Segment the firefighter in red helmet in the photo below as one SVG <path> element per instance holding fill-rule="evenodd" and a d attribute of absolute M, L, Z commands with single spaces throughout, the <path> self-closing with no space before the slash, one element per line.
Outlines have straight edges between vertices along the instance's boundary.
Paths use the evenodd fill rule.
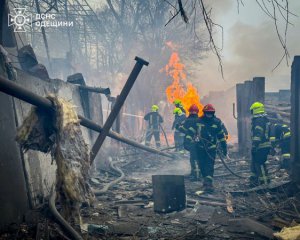
<path fill-rule="evenodd" d="M 184 141 L 184 147 L 190 154 L 190 160 L 191 172 L 190 174 L 191 180 L 196 180 L 200 178 L 200 169 L 199 162 L 196 145 L 195 138 L 196 138 L 196 134 L 197 124 L 199 120 L 198 114 L 199 112 L 199 108 L 194 104 L 192 105 L 191 105 L 188 111 L 189 111 L 189 116 L 179 125 L 178 130 L 185 134 Z"/>
<path fill-rule="evenodd" d="M 199 118 L 197 123 L 196 134 L 195 143 L 196 141 L 198 159 L 201 173 L 203 177 L 203 183 L 204 191 L 209 192 L 213 192 L 213 182 L 214 166 L 217 150 L 217 144 L 219 144 L 222 152 L 226 157 L 227 153 L 227 145 L 225 135 L 223 128 L 223 124 L 221 120 L 215 116 L 215 109 L 212 104 L 206 104 L 203 109 L 203 116 Z"/>

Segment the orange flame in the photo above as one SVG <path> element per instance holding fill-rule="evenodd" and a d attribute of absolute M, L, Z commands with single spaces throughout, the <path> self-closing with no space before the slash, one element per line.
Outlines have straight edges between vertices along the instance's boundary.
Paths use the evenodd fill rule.
<path fill-rule="evenodd" d="M 202 114 L 203 105 L 200 102 L 200 96 L 198 93 L 197 89 L 191 82 L 187 81 L 187 77 L 184 64 L 180 62 L 179 56 L 177 52 L 173 52 L 169 60 L 169 63 L 165 66 L 165 70 L 166 74 L 172 78 L 173 80 L 172 84 L 167 87 L 165 92 L 166 92 L 168 102 L 172 103 L 176 99 L 180 99 L 184 108 L 187 113 L 189 108 L 193 103 L 197 105 L 199 109 L 199 116 L 203 115 Z M 175 48 L 170 47 L 173 43 L 167 42 L 167 46 L 169 46 L 172 50 Z"/>

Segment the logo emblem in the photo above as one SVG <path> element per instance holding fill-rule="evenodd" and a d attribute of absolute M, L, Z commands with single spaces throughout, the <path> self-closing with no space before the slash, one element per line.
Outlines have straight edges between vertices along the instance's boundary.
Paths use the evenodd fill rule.
<path fill-rule="evenodd" d="M 14 26 L 14 32 L 26 32 L 25 26 L 32 26 L 32 14 L 30 14 L 26 12 L 26 8 L 14 8 L 13 11 L 14 13 L 8 15 L 8 26 Z"/>

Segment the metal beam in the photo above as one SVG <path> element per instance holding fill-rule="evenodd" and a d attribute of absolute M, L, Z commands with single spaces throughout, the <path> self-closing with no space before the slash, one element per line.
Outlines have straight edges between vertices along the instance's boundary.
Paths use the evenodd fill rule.
<path fill-rule="evenodd" d="M 116 101 L 113 108 L 108 117 L 103 127 L 103 129 L 101 133 L 96 140 L 91 150 L 90 157 L 91 164 L 92 164 L 105 139 L 110 129 L 118 115 L 131 89 L 141 70 L 144 65 L 148 66 L 148 62 L 138 57 L 135 57 L 136 63 L 133 69 L 128 78 L 126 83 Z"/>
<path fill-rule="evenodd" d="M 110 95 L 111 93 L 110 88 L 93 87 L 86 86 L 80 85 L 78 85 L 76 84 L 76 87 L 77 85 L 80 89 L 90 92 L 100 93 L 106 95 Z"/>

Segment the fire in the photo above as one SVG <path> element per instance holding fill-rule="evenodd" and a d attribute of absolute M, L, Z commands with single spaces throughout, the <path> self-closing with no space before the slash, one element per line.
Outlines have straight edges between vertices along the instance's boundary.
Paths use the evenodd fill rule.
<path fill-rule="evenodd" d="M 188 81 L 185 69 L 185 65 L 181 62 L 179 56 L 177 52 L 173 52 L 170 57 L 169 62 L 165 67 L 164 71 L 166 72 L 167 76 L 172 77 L 173 81 L 166 89 L 166 94 L 168 102 L 173 103 L 174 100 L 177 99 L 181 100 L 183 106 L 187 113 L 189 108 L 192 104 L 196 104 L 200 110 L 199 115 L 201 115 L 203 106 L 200 102 L 200 95 L 199 95 L 196 87 L 192 83 Z M 167 42 L 167 46 L 168 46 L 173 50 L 175 49 L 171 47 L 173 43 Z"/>

